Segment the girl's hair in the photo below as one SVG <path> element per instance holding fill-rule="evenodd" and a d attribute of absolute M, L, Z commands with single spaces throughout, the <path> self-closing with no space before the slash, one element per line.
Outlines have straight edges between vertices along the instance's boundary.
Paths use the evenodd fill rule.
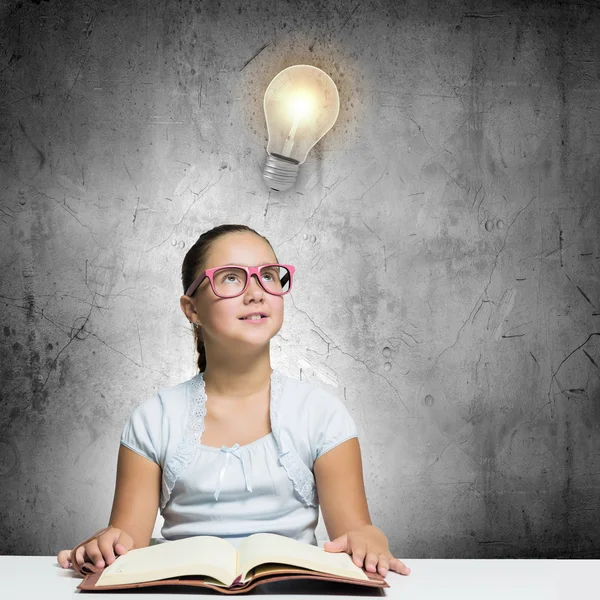
<path fill-rule="evenodd" d="M 188 251 L 184 258 L 182 265 L 182 282 L 184 295 L 188 288 L 203 270 L 209 252 L 213 242 L 217 239 L 229 233 L 246 232 L 251 232 L 263 239 L 275 253 L 268 239 L 246 225 L 230 224 L 223 224 L 212 229 L 202 234 L 195 243 Z M 198 358 L 197 365 L 200 372 L 204 372 L 206 368 L 206 356 L 201 327 L 193 327 Z"/>

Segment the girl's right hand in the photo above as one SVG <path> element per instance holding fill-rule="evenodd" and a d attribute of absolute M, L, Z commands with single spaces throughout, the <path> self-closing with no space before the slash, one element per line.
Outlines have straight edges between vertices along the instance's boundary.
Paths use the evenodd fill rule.
<path fill-rule="evenodd" d="M 111 527 L 105 532 L 76 550 L 75 557 L 76 562 L 80 569 L 85 566 L 89 571 L 94 572 L 113 563 L 119 555 L 127 553 L 134 545 L 133 540 L 129 534 L 119 528 Z M 72 550 L 61 550 L 57 556 L 58 564 L 63 568 L 73 567 L 70 559 Z"/>

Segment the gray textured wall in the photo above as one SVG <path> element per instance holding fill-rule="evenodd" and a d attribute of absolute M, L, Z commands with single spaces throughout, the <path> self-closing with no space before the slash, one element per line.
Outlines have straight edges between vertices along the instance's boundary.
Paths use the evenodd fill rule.
<path fill-rule="evenodd" d="M 131 410 L 157 388 L 173 385 L 195 374 L 192 334 L 179 306 L 181 260 L 201 232 L 223 222 L 245 222 L 270 238 L 281 260 L 298 266 L 295 291 L 286 300 L 285 325 L 272 343 L 273 367 L 322 385 L 343 397 L 359 426 L 371 512 L 399 557 L 600 557 L 599 493 L 600 483 L 600 288 L 599 269 L 600 9 L 597 2 L 417 1 L 290 2 L 256 1 L 80 2 L 3 0 L 0 4 L 0 200 L 2 343 L 0 423 L 0 553 L 53 554 L 106 525 L 110 513 L 120 430 Z M 326 70 L 338 85 L 342 106 L 337 124 L 310 154 L 293 191 L 269 195 L 260 178 L 267 138 L 261 99 L 270 79 L 286 66 L 309 63 Z"/>

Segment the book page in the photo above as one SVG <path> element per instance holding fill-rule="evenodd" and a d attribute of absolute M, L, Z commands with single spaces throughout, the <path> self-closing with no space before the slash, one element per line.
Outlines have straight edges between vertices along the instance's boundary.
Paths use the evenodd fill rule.
<path fill-rule="evenodd" d="M 288 565 L 353 579 L 364 580 L 369 579 L 362 569 L 355 565 L 349 555 L 345 553 L 329 553 L 321 548 L 280 535 L 267 533 L 260 533 L 249 536 L 238 545 L 238 569 L 244 581 L 247 576 L 248 572 L 257 566 L 266 563 L 275 563 Z"/>
<path fill-rule="evenodd" d="M 194 536 L 179 540 L 175 540 L 151 546 L 131 550 L 127 553 L 118 557 L 113 563 L 104 569 L 96 584 L 97 587 L 150 581 L 188 575 L 209 576 L 229 587 L 236 577 L 236 550 L 230 542 L 214 536 Z"/>

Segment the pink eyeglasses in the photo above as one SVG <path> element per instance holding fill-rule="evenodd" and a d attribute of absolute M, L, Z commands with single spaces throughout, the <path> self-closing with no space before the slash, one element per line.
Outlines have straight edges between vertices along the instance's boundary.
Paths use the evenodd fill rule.
<path fill-rule="evenodd" d="M 187 290 L 185 295 L 191 297 L 204 279 L 208 278 L 213 292 L 221 298 L 231 298 L 236 297 L 244 293 L 248 287 L 252 275 L 256 275 L 260 285 L 269 294 L 280 296 L 287 294 L 292 288 L 292 282 L 295 266 L 284 264 L 267 264 L 262 266 L 249 267 L 234 265 L 222 266 L 208 269 L 196 278 Z"/>

